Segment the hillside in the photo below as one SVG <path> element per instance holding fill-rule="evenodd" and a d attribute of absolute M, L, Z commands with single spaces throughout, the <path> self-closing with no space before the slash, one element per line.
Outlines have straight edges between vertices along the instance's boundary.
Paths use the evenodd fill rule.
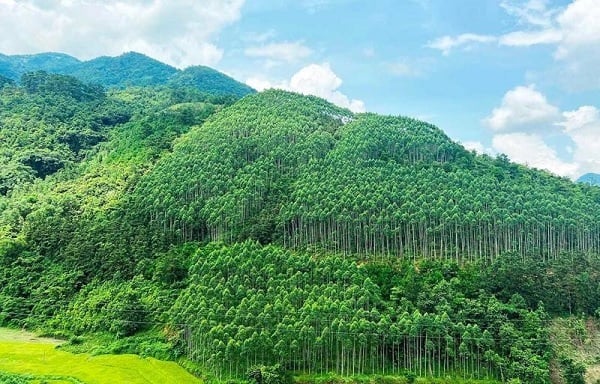
<path fill-rule="evenodd" d="M 281 376 L 283 370 L 297 374 L 394 375 L 401 382 L 415 376 L 474 380 L 549 383 L 551 366 L 569 365 L 556 359 L 548 338 L 549 318 L 573 313 L 593 315 L 600 304 L 600 222 L 600 192 L 595 188 L 511 163 L 505 156 L 478 156 L 450 140 L 438 127 L 411 118 L 352 113 L 318 98 L 273 90 L 247 96 L 235 102 L 238 88 L 218 85 L 208 93 L 197 90 L 195 81 L 211 71 L 192 67 L 168 87 L 137 87 L 106 91 L 66 76 L 35 73 L 1 90 L 8 121 L 23 121 L 22 128 L 9 130 L 6 164 L 29 176 L 6 178 L 8 187 L 0 199 L 0 324 L 41 329 L 92 340 L 108 333 L 121 352 L 189 358 L 206 377 L 242 379 L 248 369 Z M 22 149 L 44 154 L 52 150 L 62 166 L 44 174 L 14 155 Z M 58 139 L 66 132 L 87 133 L 86 126 L 96 127 L 102 138 L 76 151 Z M 104 125 L 93 124 L 98 109 L 89 103 L 110 106 L 108 116 L 123 116 Z M 77 111 L 58 117 L 59 107 L 67 99 Z"/>
<path fill-rule="evenodd" d="M 265 243 L 276 243 L 298 249 L 314 248 L 346 253 L 367 254 L 389 254 L 474 260 L 491 259 L 504 252 L 513 251 L 525 256 L 534 254 L 544 259 L 556 259 L 562 251 L 599 252 L 598 193 L 564 180 L 510 163 L 507 159 L 475 156 L 449 140 L 438 128 L 409 118 L 376 116 L 371 114 L 354 115 L 318 100 L 279 91 L 267 91 L 257 96 L 244 99 L 183 138 L 172 155 L 160 162 L 154 172 L 143 179 L 134 196 L 140 195 L 139 206 L 150 222 L 163 229 L 165 222 L 176 223 L 169 226 L 170 241 L 211 240 L 240 241 L 250 237 Z"/>
<path fill-rule="evenodd" d="M 191 87 L 202 90 L 207 93 L 216 95 L 242 97 L 249 94 L 254 93 L 253 89 L 246 85 L 238 82 L 230 77 L 213 69 L 203 66 L 193 66 L 178 72 L 169 78 L 168 84 L 175 87 Z"/>

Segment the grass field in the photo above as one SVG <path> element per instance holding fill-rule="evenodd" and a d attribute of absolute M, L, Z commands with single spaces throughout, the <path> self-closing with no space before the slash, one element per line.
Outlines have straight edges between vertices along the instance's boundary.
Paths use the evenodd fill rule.
<path fill-rule="evenodd" d="M 10 373 L 27 374 L 53 384 L 66 383 L 105 384 L 125 383 L 132 384 L 170 384 L 201 383 L 201 381 L 190 374 L 174 362 L 167 362 L 149 358 L 141 358 L 135 355 L 106 355 L 92 356 L 88 354 L 74 354 L 56 349 L 59 341 L 51 339 L 38 338 L 29 333 L 5 329 L 0 329 L 0 371 Z M 32 384 L 41 380 L 31 380 Z"/>

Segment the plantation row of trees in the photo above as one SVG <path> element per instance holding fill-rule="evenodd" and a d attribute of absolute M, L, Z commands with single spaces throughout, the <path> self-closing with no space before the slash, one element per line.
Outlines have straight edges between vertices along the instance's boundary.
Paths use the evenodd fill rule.
<path fill-rule="evenodd" d="M 408 263 L 395 264 L 394 278 L 420 280 L 422 297 L 414 298 L 398 284 L 391 287 L 392 295 L 386 300 L 376 282 L 378 271 L 391 267 L 387 264 L 373 265 L 366 271 L 353 262 L 336 257 L 312 258 L 274 247 L 247 242 L 230 246 L 212 244 L 199 250 L 190 269 L 190 284 L 180 294 L 170 312 L 175 324 L 183 324 L 183 336 L 188 355 L 218 373 L 238 377 L 250 367 L 259 364 L 267 365 L 280 364 L 291 371 L 312 373 L 337 372 L 343 375 L 374 373 L 395 374 L 409 371 L 421 376 L 459 375 L 476 378 L 495 377 L 503 379 L 518 377 L 529 383 L 544 383 L 548 377 L 548 337 L 545 332 L 546 312 L 541 305 L 535 310 L 528 309 L 525 300 L 516 293 L 506 303 L 468 283 L 476 283 L 480 276 L 468 276 L 469 281 L 462 281 L 456 264 L 424 262 L 421 266 Z"/>
<path fill-rule="evenodd" d="M 319 101 L 279 91 L 269 91 L 257 97 L 246 98 L 220 114 L 213 120 L 193 130 L 177 145 L 173 154 L 164 158 L 150 175 L 142 179 L 133 196 L 135 208 L 163 236 L 164 244 L 211 240 L 238 241 L 251 237 L 265 243 L 273 242 L 296 249 L 320 249 L 346 254 L 447 258 L 462 260 L 494 259 L 497 255 L 510 251 L 547 260 L 558 258 L 562 252 L 600 252 L 600 224 L 595 220 L 600 210 L 600 194 L 596 188 L 580 185 L 511 163 L 501 156 L 496 159 L 476 155 L 451 142 L 438 128 L 409 118 L 384 117 L 368 114 L 354 116 Z"/>

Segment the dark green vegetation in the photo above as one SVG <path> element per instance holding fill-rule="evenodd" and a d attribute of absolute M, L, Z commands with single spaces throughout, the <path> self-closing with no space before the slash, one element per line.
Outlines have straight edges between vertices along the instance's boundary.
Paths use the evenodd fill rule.
<path fill-rule="evenodd" d="M 574 382 L 581 377 L 580 366 L 551 347 L 548 328 L 551 318 L 571 314 L 594 316 L 600 304 L 600 190 L 511 163 L 503 156 L 492 158 L 466 151 L 436 127 L 410 118 L 351 113 L 319 99 L 275 90 L 245 97 L 237 83 L 207 68 L 197 67 L 169 75 L 166 86 L 105 89 L 64 76 L 37 72 L 25 74 L 16 85 L 8 83 L 0 90 L 2 126 L 6 140 L 0 141 L 2 193 L 0 197 L 0 324 L 27 327 L 70 337 L 69 349 L 88 348 L 91 333 L 107 341 L 107 352 L 129 352 L 172 358 L 187 356 L 207 378 L 266 378 L 272 384 L 286 381 L 284 373 L 318 375 L 332 372 L 342 377 L 368 375 L 378 381 L 414 382 L 417 376 L 445 382 L 480 379 L 532 383 L 549 383 L 553 366 Z M 153 62 L 158 77 L 169 68 Z M 132 53 L 121 60 L 147 60 Z M 124 87 L 129 81 L 126 76 L 112 84 Z"/>

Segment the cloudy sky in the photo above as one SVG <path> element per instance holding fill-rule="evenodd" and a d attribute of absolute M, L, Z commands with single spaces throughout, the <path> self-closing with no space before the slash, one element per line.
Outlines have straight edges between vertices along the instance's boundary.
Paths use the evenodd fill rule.
<path fill-rule="evenodd" d="M 196 64 L 213 66 L 258 89 L 277 87 L 320 96 L 353 110 L 412 116 L 434 123 L 468 148 L 492 154 L 504 153 L 515 161 L 573 178 L 587 172 L 600 172 L 600 7 L 599 0 L 196 0 L 0 0 L 0 53 L 17 54 L 56 51 L 87 59 L 102 55 L 117 55 L 127 51 L 138 51 L 181 68 Z"/>

